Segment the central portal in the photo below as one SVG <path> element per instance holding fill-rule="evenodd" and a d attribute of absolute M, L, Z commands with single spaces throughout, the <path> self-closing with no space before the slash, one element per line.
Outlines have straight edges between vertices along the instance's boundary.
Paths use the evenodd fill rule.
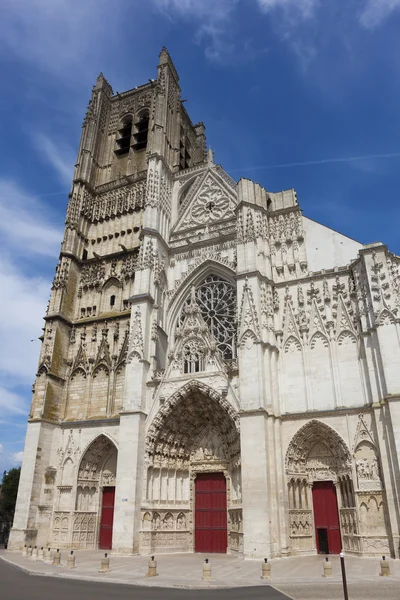
<path fill-rule="evenodd" d="M 195 482 L 195 551 L 201 553 L 226 553 L 227 549 L 227 511 L 226 480 L 223 473 L 204 473 L 197 475 Z"/>

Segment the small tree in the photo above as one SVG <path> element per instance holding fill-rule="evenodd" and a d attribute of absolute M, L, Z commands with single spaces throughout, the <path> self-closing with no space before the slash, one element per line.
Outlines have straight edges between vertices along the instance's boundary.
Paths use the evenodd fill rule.
<path fill-rule="evenodd" d="M 4 472 L 1 489 L 0 504 L 0 521 L 5 521 L 12 522 L 14 515 L 21 469 L 20 467 L 18 468 L 14 468 L 7 472 Z"/>

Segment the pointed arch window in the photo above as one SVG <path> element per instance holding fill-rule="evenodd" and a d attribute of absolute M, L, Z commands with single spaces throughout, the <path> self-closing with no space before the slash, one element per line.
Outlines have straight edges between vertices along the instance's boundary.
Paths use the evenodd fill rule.
<path fill-rule="evenodd" d="M 209 275 L 201 284 L 197 286 L 195 291 L 196 301 L 200 309 L 203 318 L 208 326 L 211 333 L 223 358 L 227 360 L 232 359 L 236 357 L 236 290 L 233 285 L 223 278 L 216 275 Z M 190 295 L 185 302 L 182 310 L 178 325 L 182 325 L 186 313 L 186 309 L 190 303 Z"/>
<path fill-rule="evenodd" d="M 127 116 L 122 122 L 119 130 L 118 131 L 118 136 L 116 140 L 116 145 L 115 154 L 120 155 L 128 154 L 131 143 L 132 127 L 133 125 L 131 116 Z"/>
<path fill-rule="evenodd" d="M 148 110 L 141 113 L 137 122 L 135 123 L 134 140 L 133 146 L 134 150 L 142 150 L 146 148 L 148 143 L 149 121 L 149 114 Z"/>

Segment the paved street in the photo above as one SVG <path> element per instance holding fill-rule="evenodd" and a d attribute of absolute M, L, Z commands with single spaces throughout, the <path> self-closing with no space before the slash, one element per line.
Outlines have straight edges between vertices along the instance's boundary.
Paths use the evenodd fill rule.
<path fill-rule="evenodd" d="M 62 566 L 58 567 L 22 557 L 20 553 L 0 550 L 0 598 L 7 600 L 71 600 L 75 594 L 76 600 L 124 600 L 130 598 L 150 600 L 283 600 L 288 598 L 295 600 L 343 600 L 339 558 L 332 555 L 333 578 L 322 580 L 323 556 L 303 556 L 271 560 L 272 578 L 271 583 L 260 581 L 260 561 L 246 561 L 230 555 L 211 555 L 213 581 L 209 583 L 201 580 L 201 572 L 204 556 L 199 554 L 161 555 L 157 557 L 159 577 L 151 578 L 146 577 L 148 560 L 146 556 L 111 556 L 111 572 L 99 575 L 100 558 L 105 554 L 96 550 L 76 550 L 76 570 L 65 569 L 67 551 L 62 552 Z M 389 578 L 379 577 L 379 558 L 363 558 L 347 556 L 346 560 L 349 588 L 349 600 L 400 600 L 400 562 L 389 559 L 391 574 Z"/>
<path fill-rule="evenodd" d="M 27 575 L 15 567 L 0 560 L 0 580 L 1 584 L 0 597 L 5 600 L 67 600 L 130 600 L 134 598 L 140 600 L 247 600 L 251 594 L 251 598 L 255 600 L 286 600 L 286 596 L 269 586 L 255 587 L 250 590 L 246 588 L 239 588 L 223 590 L 180 590 L 168 588 L 144 587 L 131 586 L 108 583 L 101 583 L 49 577 L 40 577 Z"/>

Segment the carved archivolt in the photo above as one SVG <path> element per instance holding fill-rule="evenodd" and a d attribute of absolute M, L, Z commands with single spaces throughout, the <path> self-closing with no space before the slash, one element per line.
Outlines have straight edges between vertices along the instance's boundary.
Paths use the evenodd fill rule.
<path fill-rule="evenodd" d="M 84 454 L 80 464 L 78 478 L 80 480 L 86 480 L 99 481 L 102 469 L 106 459 L 114 452 L 116 452 L 116 448 L 112 441 L 107 436 L 101 435 L 95 439 Z"/>
<path fill-rule="evenodd" d="M 174 393 L 160 409 L 149 429 L 146 442 L 146 450 L 149 462 L 156 465 L 184 467 L 188 465 L 194 452 L 198 450 L 199 446 L 198 442 L 202 439 L 208 439 L 212 432 L 218 432 L 218 443 L 213 444 L 218 448 L 218 454 L 223 455 L 227 461 L 238 462 L 240 454 L 239 420 L 236 412 L 225 398 L 200 381 L 191 381 Z"/>
<path fill-rule="evenodd" d="M 306 473 L 313 479 L 330 479 L 335 478 L 340 474 L 344 474 L 350 472 L 351 460 L 350 453 L 346 445 L 340 436 L 330 427 L 323 423 L 316 420 L 312 420 L 301 428 L 294 436 L 288 448 L 286 455 L 286 474 Z"/>

